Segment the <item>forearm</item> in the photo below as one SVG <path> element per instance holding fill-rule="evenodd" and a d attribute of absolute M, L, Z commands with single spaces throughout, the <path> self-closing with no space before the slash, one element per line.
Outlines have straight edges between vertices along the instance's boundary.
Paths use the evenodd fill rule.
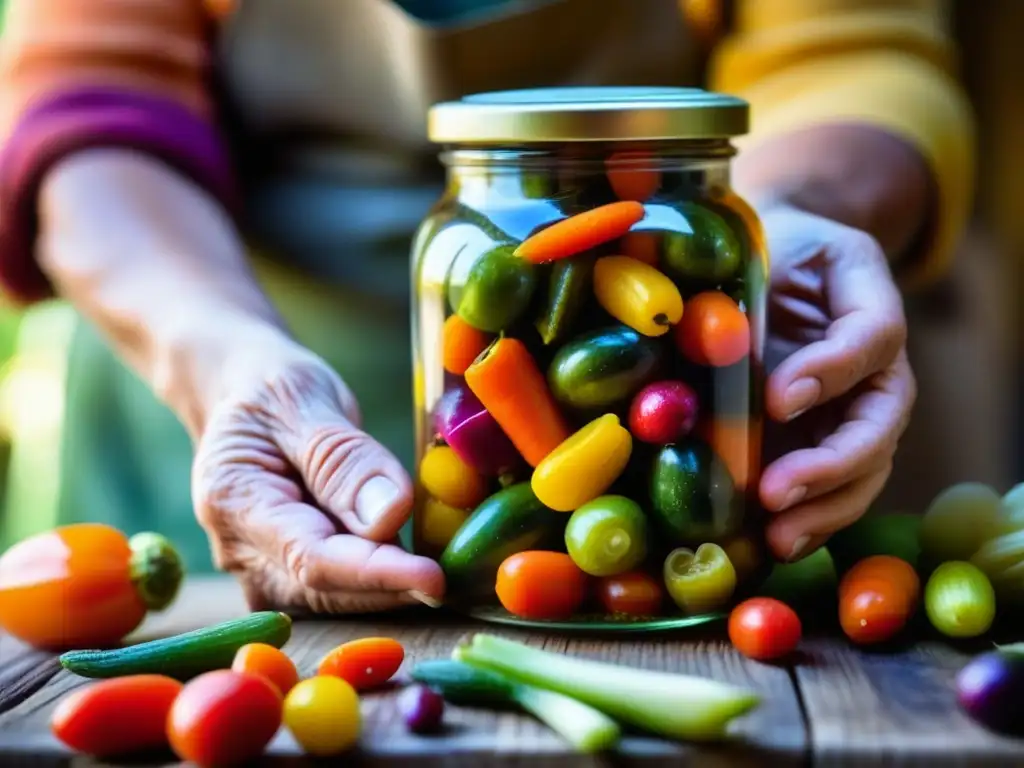
<path fill-rule="evenodd" d="M 929 223 L 934 207 L 934 189 L 926 162 L 910 143 L 871 125 L 837 124 L 812 127 L 778 135 L 756 144 L 736 159 L 733 186 L 757 208 L 783 203 L 830 219 L 871 234 L 895 263 L 918 244 Z"/>
<path fill-rule="evenodd" d="M 103 333 L 119 356 L 176 412 L 192 435 L 199 433 L 218 394 L 231 386 L 239 351 L 283 341 L 287 335 L 282 322 L 260 289 L 247 264 L 242 245 L 218 201 L 162 163 L 139 154 L 118 150 L 96 149 L 69 156 L 50 172 L 40 191 L 37 254 L 40 266 L 57 290 Z"/>

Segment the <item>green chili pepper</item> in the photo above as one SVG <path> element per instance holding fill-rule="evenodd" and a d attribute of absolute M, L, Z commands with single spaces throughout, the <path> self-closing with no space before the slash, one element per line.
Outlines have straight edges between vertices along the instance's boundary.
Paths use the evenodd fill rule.
<path fill-rule="evenodd" d="M 547 302 L 540 318 L 534 324 L 546 346 L 562 340 L 580 313 L 591 291 L 594 260 L 585 253 L 578 256 L 559 260 L 551 265 Z"/>

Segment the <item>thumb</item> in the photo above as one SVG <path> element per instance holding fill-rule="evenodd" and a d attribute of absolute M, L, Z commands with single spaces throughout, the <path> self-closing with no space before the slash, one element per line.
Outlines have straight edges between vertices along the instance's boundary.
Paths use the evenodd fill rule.
<path fill-rule="evenodd" d="M 308 408 L 298 409 L 297 422 L 281 427 L 283 433 L 276 435 L 279 446 L 299 473 L 309 493 L 323 511 L 335 517 L 351 533 L 377 542 L 386 542 L 395 538 L 409 517 L 413 503 L 413 485 L 401 464 L 393 454 L 350 421 L 335 403 L 328 407 L 321 402 Z"/>

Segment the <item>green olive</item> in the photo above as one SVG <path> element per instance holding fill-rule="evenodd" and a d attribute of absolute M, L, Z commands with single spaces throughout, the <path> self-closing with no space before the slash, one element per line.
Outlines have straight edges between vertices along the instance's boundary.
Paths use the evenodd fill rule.
<path fill-rule="evenodd" d="M 579 568 L 590 575 L 599 577 L 617 575 L 631 570 L 640 564 L 647 555 L 647 529 L 645 516 L 638 504 L 625 496 L 607 495 L 597 498 L 578 508 L 570 517 L 565 532 L 565 540 L 568 553 Z"/>
<path fill-rule="evenodd" d="M 706 543 L 697 548 L 696 552 L 686 548 L 679 548 L 672 551 L 665 560 L 663 572 L 666 589 L 679 608 L 689 615 L 707 613 L 725 608 L 731 599 L 737 586 L 737 572 L 722 547 L 711 543 Z"/>
<path fill-rule="evenodd" d="M 994 621 L 996 609 L 996 598 L 992 584 L 981 570 L 967 562 L 951 561 L 940 565 L 932 574 L 927 583 L 925 591 L 925 608 L 932 625 L 945 635 L 956 638 L 975 637 L 985 633 Z"/>

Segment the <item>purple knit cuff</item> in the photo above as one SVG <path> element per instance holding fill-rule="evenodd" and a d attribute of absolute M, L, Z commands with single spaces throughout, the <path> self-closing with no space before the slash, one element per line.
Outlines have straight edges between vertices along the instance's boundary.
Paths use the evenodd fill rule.
<path fill-rule="evenodd" d="M 127 91 L 86 89 L 64 93 L 35 106 L 24 114 L 0 152 L 0 284 L 12 299 L 26 304 L 50 297 L 53 289 L 37 265 L 34 252 L 37 229 L 37 199 L 40 186 L 48 170 L 67 155 L 87 148 L 116 147 L 136 150 L 161 159 L 220 200 L 232 212 L 237 202 L 227 148 L 214 127 L 172 100 Z"/>

